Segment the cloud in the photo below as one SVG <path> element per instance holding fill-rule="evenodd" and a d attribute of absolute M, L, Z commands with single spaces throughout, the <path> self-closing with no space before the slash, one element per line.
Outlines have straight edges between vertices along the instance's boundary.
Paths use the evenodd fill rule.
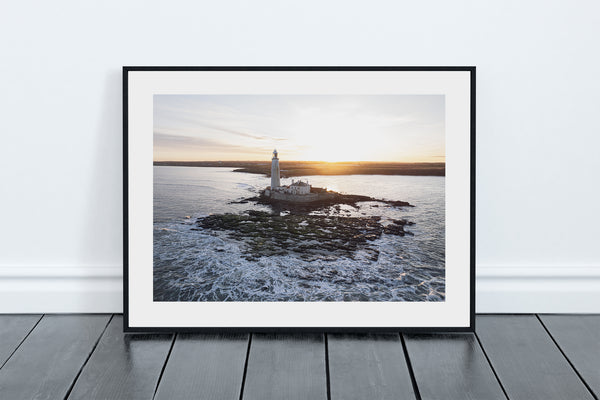
<path fill-rule="evenodd" d="M 248 133 L 228 128 L 221 127 L 214 125 L 202 123 L 197 124 L 203 127 L 224 132 L 243 137 L 251 138 L 256 140 L 267 141 L 282 141 L 289 140 L 286 138 L 269 136 L 267 135 L 260 135 Z"/>
<path fill-rule="evenodd" d="M 162 105 L 164 106 L 155 106 L 155 121 L 166 117 L 169 124 L 175 124 L 182 128 L 186 126 L 194 129 L 203 128 L 227 133 L 241 137 L 264 141 L 284 141 L 289 139 L 266 134 L 260 134 L 230 127 L 225 127 L 217 122 L 227 124 L 235 121 L 238 123 L 245 121 L 252 124 L 254 116 L 241 113 L 234 110 L 227 110 L 203 109 L 201 112 L 184 108 L 171 107 Z M 207 119 L 212 120 L 213 123 L 206 122 Z M 154 126 L 160 128 L 160 124 Z"/>
<path fill-rule="evenodd" d="M 249 155 L 263 155 L 267 160 L 272 150 L 270 147 L 265 145 L 261 146 L 251 147 L 219 141 L 211 139 L 166 133 L 155 131 L 153 136 L 154 140 L 154 151 L 156 154 L 165 152 L 171 154 L 173 151 L 181 153 L 187 157 L 192 156 L 195 158 L 209 160 L 213 156 L 217 154 L 223 155 L 230 154 L 245 157 Z"/>
<path fill-rule="evenodd" d="M 155 131 L 153 137 L 155 147 L 178 147 L 182 146 L 189 147 L 223 147 L 228 146 L 224 143 L 209 139 L 196 137 L 177 135 L 159 132 Z"/>

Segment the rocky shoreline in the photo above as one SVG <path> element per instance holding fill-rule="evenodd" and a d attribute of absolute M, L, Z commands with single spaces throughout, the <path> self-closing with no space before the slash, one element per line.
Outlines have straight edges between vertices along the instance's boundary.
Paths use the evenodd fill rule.
<path fill-rule="evenodd" d="M 241 204 L 252 203 L 270 206 L 274 212 L 278 212 L 287 211 L 293 214 L 297 213 L 304 214 L 309 212 L 327 209 L 333 206 L 338 207 L 341 205 L 348 205 L 358 209 L 359 207 L 357 203 L 362 202 L 371 202 L 380 203 L 386 206 L 397 207 L 415 207 L 408 202 L 396 200 L 397 201 L 374 198 L 369 196 L 345 194 L 326 190 L 319 188 L 311 188 L 317 192 L 325 191 L 329 196 L 325 197 L 320 200 L 311 202 L 296 202 L 277 200 L 265 195 L 264 190 L 257 196 L 242 199 L 230 202 L 233 204 Z"/>
<path fill-rule="evenodd" d="M 215 214 L 200 218 L 196 221 L 197 229 L 225 232 L 228 237 L 244 243 L 247 248 L 245 259 L 256 260 L 264 256 L 277 256 L 294 254 L 305 260 L 311 261 L 317 259 L 333 261 L 342 256 L 354 259 L 360 249 L 369 261 L 377 261 L 380 252 L 373 242 L 380 238 L 382 234 L 399 236 L 414 235 L 404 228 L 415 223 L 402 219 L 383 219 L 379 216 L 357 216 L 341 215 L 341 206 L 346 205 L 359 210 L 359 203 L 372 202 L 371 207 L 413 207 L 409 202 L 380 199 L 362 195 L 345 194 L 313 187 L 310 192 L 323 194 L 318 201 L 300 202 L 278 200 L 266 195 L 264 190 L 257 196 L 246 198 L 231 202 L 237 204 L 251 203 L 269 206 L 271 212 L 247 210 L 241 214 Z"/>
<path fill-rule="evenodd" d="M 264 256 L 285 255 L 294 254 L 305 260 L 311 261 L 316 259 L 334 260 L 341 256 L 354 259 L 357 251 L 362 250 L 370 261 L 377 261 L 380 252 L 372 243 L 384 234 L 400 236 L 413 234 L 409 231 L 404 228 L 415 223 L 402 219 L 387 220 L 385 225 L 379 216 L 361 217 L 352 217 L 291 214 L 283 216 L 262 211 L 249 210 L 241 214 L 215 214 L 197 219 L 195 230 L 199 229 L 225 232 L 228 237 L 243 242 L 247 248 L 245 258 L 252 261 Z"/>

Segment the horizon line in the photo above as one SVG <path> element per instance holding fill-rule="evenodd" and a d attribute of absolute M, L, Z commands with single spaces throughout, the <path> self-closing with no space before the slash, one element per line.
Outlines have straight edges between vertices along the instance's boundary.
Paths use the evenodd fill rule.
<path fill-rule="evenodd" d="M 309 162 L 328 163 L 332 164 L 339 163 L 386 163 L 411 164 L 420 163 L 424 164 L 433 163 L 444 163 L 445 165 L 445 161 L 391 161 L 383 160 L 379 161 L 369 160 L 352 160 L 336 161 L 314 160 L 284 160 L 278 159 L 282 162 Z M 153 160 L 153 162 L 223 162 L 221 163 L 230 162 L 259 162 L 270 163 L 272 160 Z"/>

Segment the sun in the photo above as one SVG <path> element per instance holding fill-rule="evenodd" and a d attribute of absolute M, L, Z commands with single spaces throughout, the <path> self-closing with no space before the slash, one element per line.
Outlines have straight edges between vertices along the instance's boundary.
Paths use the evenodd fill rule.
<path fill-rule="evenodd" d="M 324 113 L 312 109 L 309 115 L 304 115 L 303 121 L 297 121 L 294 127 L 294 138 L 300 149 L 298 153 L 302 160 L 335 162 L 346 161 L 359 161 L 376 160 L 381 150 L 377 148 L 378 144 L 373 142 L 374 137 L 367 127 L 360 124 L 356 124 L 354 119 Z"/>
<path fill-rule="evenodd" d="M 310 147 L 300 153 L 303 160 L 310 161 L 340 162 L 345 161 L 359 161 L 366 160 L 364 150 L 364 146 L 357 142 L 346 143 L 343 141 L 338 140 L 334 137 L 329 137 L 325 136 L 318 139 L 319 145 Z"/>

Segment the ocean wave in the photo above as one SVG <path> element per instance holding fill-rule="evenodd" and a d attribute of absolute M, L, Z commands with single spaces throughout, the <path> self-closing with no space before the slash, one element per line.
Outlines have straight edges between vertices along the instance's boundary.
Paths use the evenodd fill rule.
<path fill-rule="evenodd" d="M 326 258 L 307 261 L 292 253 L 282 256 L 261 257 L 254 261 L 249 261 L 245 258 L 247 249 L 244 242 L 230 239 L 222 232 L 192 231 L 189 225 L 180 224 L 155 231 L 154 282 L 154 301 L 443 301 L 445 297 L 444 288 L 444 269 L 432 267 L 412 254 L 409 245 L 399 252 L 397 240 L 402 239 L 405 243 L 412 239 L 383 236 L 375 244 L 381 252 L 377 261 L 372 261 L 368 252 L 359 249 L 353 258 L 341 257 L 333 260 Z"/>
<path fill-rule="evenodd" d="M 199 227 L 196 220 L 210 214 L 243 213 L 247 210 L 270 211 L 268 206 L 230 203 L 235 200 L 248 197 L 248 192 L 267 186 L 270 181 L 262 175 L 237 173 L 223 168 L 156 168 L 154 178 L 154 300 L 160 301 L 445 301 L 445 222 L 444 179 L 437 177 L 373 176 L 315 176 L 307 178 L 314 186 L 334 188 L 338 191 L 374 197 L 408 201 L 416 207 L 400 209 L 370 202 L 360 202 L 358 208 L 343 205 L 311 214 L 362 218 L 379 215 L 384 226 L 392 219 L 405 219 L 416 223 L 405 228 L 414 234 L 401 237 L 383 233 L 378 239 L 346 252 L 329 253 L 320 246 L 283 240 L 275 245 L 272 256 L 261 256 L 251 250 L 246 237 L 231 238 L 227 231 L 215 231 Z"/>

